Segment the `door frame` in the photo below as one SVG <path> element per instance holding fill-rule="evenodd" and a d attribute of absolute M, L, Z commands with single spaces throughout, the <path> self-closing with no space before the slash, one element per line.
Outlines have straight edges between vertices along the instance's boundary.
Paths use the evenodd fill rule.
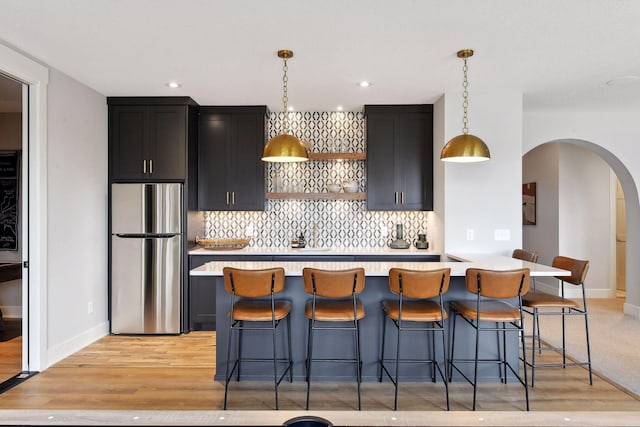
<path fill-rule="evenodd" d="M 28 86 L 27 112 L 23 111 L 23 150 L 26 173 L 23 184 L 27 189 L 27 196 L 23 198 L 23 214 L 27 213 L 22 230 L 28 230 L 27 237 L 22 254 L 23 262 L 23 284 L 23 371 L 40 371 L 47 367 L 47 320 L 48 316 L 47 297 L 47 164 L 47 91 L 49 80 L 49 69 L 41 64 L 5 46 L 0 43 L 0 71 Z M 29 262 L 28 269 L 24 268 L 24 260 Z"/>

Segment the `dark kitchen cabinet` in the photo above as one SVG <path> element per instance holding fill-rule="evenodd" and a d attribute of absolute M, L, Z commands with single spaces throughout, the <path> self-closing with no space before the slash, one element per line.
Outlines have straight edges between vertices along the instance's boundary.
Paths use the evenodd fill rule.
<path fill-rule="evenodd" d="M 265 121 L 267 112 L 266 106 L 235 107 L 209 107 L 200 108 L 198 148 L 198 206 L 199 210 L 263 210 L 265 202 L 265 166 L 261 159 L 266 137 Z"/>
<path fill-rule="evenodd" d="M 372 210 L 398 211 L 421 210 L 433 210 L 433 105 L 366 105 L 365 110 L 367 133 L 367 209 Z"/>
<path fill-rule="evenodd" d="M 188 164 L 189 116 L 195 114 L 195 102 L 187 97 L 111 97 L 107 99 L 109 107 L 109 127 L 110 169 L 112 182 L 133 181 L 184 181 L 187 176 Z"/>
<path fill-rule="evenodd" d="M 189 304 L 190 318 L 190 330 L 216 330 L 216 292 L 217 280 L 222 280 L 221 278 L 211 277 L 197 277 L 192 276 L 190 279 L 190 300 Z"/>

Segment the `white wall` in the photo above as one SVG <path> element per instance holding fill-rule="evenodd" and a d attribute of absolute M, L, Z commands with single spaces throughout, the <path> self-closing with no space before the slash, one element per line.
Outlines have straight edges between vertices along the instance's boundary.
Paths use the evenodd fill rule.
<path fill-rule="evenodd" d="M 554 256 L 559 254 L 559 219 L 558 215 L 559 207 L 559 184 L 558 180 L 559 144 L 545 144 L 525 154 L 523 158 L 523 183 L 536 183 L 536 225 L 523 225 L 523 247 L 529 250 L 536 251 L 539 255 L 538 263 L 550 265 Z M 537 278 L 537 284 L 544 282 L 557 285 L 556 281 L 549 279 Z"/>
<path fill-rule="evenodd" d="M 445 143 L 445 97 L 443 96 L 434 104 L 433 127 L 433 135 L 434 139 L 433 146 L 433 157 L 434 161 L 433 168 L 433 199 L 434 209 L 429 215 L 429 224 L 433 224 L 430 231 L 430 237 L 433 244 L 433 250 L 444 254 L 444 179 L 445 163 L 439 160 L 442 149 Z"/>
<path fill-rule="evenodd" d="M 640 158 L 637 147 L 640 142 L 640 129 L 637 125 L 638 112 L 547 112 L 535 111 L 524 114 L 524 153 L 541 144 L 552 141 L 561 141 L 577 145 L 590 150 L 603 159 L 613 170 L 619 179 L 624 192 L 627 211 L 627 258 L 631 260 L 640 259 L 640 205 L 637 185 L 640 178 Z M 628 279 L 626 294 L 625 313 L 640 319 L 640 282 L 631 278 L 640 277 L 640 263 L 628 262 L 626 272 Z"/>
<path fill-rule="evenodd" d="M 473 92 L 469 109 L 469 133 L 480 137 L 490 148 L 491 158 L 488 162 L 462 164 L 446 163 L 444 167 L 444 185 L 445 251 L 451 253 L 490 253 L 510 255 L 514 248 L 521 247 L 522 243 L 521 185 L 522 173 L 522 94 L 518 92 L 505 92 L 497 89 L 490 92 L 482 93 Z M 462 115 L 461 95 L 447 93 L 444 108 L 444 137 L 445 142 L 461 133 Z M 495 241 L 494 230 L 510 230 L 510 240 Z M 467 241 L 466 229 L 474 229 L 474 240 Z"/>
<path fill-rule="evenodd" d="M 48 98 L 48 261 L 48 311 L 47 316 L 48 366 L 74 352 L 108 332 L 107 314 L 107 109 L 105 97 L 62 73 L 51 68 Z M 93 302 L 93 314 L 88 314 L 88 302 Z"/>
<path fill-rule="evenodd" d="M 585 287 L 591 297 L 614 297 L 612 278 L 610 254 L 614 237 L 611 232 L 611 200 L 610 167 L 596 155 L 585 149 L 569 144 L 561 144 L 559 151 L 559 195 L 559 254 L 589 260 L 590 264 Z M 570 286 L 565 289 L 576 288 Z"/>
<path fill-rule="evenodd" d="M 555 255 L 563 255 L 590 261 L 590 267 L 585 284 L 589 297 L 610 297 L 614 295 L 612 279 L 610 252 L 612 248 L 613 238 L 611 231 L 611 206 L 612 198 L 610 180 L 611 169 L 601 158 L 586 149 L 570 144 L 557 143 L 541 145 L 523 156 L 523 182 L 537 182 L 537 224 L 524 227 L 523 247 L 539 252 L 539 263 L 550 264 Z M 552 278 L 538 278 L 537 283 L 541 290 L 558 293 L 558 282 Z M 575 287 L 567 285 L 567 296 L 579 296 Z"/>

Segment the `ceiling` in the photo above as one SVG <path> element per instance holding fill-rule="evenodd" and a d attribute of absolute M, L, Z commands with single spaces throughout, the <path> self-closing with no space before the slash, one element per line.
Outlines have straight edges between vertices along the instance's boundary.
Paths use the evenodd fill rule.
<path fill-rule="evenodd" d="M 461 92 L 462 61 L 455 56 L 458 49 L 471 48 L 477 52 L 469 61 L 471 103 L 474 91 L 514 90 L 523 92 L 525 109 L 640 110 L 640 77 L 633 78 L 631 84 L 609 86 L 607 80 L 628 76 L 640 76 L 640 24 L 640 0 L 334 0 L 90 0 L 2 0 L 0 16 L 0 43 L 24 52 L 107 96 L 190 96 L 202 105 L 268 105 L 273 112 L 282 110 L 282 61 L 275 55 L 278 49 L 292 49 L 296 54 L 289 62 L 289 102 L 297 111 L 334 111 L 339 104 L 347 110 L 360 110 L 363 104 L 433 103 L 445 92 Z M 172 79 L 183 85 L 173 90 L 165 85 Z M 356 84 L 363 79 L 373 82 L 366 90 Z"/>

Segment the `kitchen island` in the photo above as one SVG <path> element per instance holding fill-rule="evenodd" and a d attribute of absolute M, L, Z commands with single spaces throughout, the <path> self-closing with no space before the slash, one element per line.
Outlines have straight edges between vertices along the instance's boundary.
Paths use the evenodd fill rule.
<path fill-rule="evenodd" d="M 306 348 L 307 320 L 304 315 L 304 304 L 311 297 L 303 291 L 302 268 L 307 267 L 336 270 L 364 266 L 366 276 L 365 289 L 359 297 L 365 307 L 366 317 L 360 321 L 362 356 L 362 376 L 364 381 L 376 380 L 381 339 L 381 329 L 383 317 L 379 304 L 384 298 L 396 298 L 388 289 L 388 270 L 394 267 L 419 270 L 432 270 L 442 268 L 451 268 L 451 286 L 445 297 L 445 310 L 447 301 L 455 299 L 474 299 L 473 295 L 466 291 L 464 277 L 467 268 L 479 268 L 505 270 L 530 267 L 532 277 L 569 275 L 568 271 L 498 255 L 460 255 L 446 255 L 447 262 L 376 261 L 269 261 L 253 260 L 231 261 L 211 261 L 190 270 L 191 278 L 206 279 L 205 286 L 215 287 L 216 299 L 216 360 L 216 380 L 223 380 L 226 361 L 226 351 L 229 322 L 227 314 L 230 308 L 231 296 L 224 290 L 222 271 L 225 266 L 249 269 L 284 267 L 286 276 L 285 289 L 278 297 L 291 300 L 293 304 L 291 315 L 294 370 L 294 379 L 304 380 L 304 363 Z M 317 357 L 330 357 L 332 349 L 351 348 L 351 334 L 345 332 L 342 337 L 335 334 L 318 334 L 315 347 L 318 351 Z M 319 364 L 314 369 L 314 379 L 335 380 L 353 380 L 353 367 L 346 364 Z M 243 357 L 256 357 L 272 351 L 270 337 L 262 335 L 252 335 L 250 331 L 246 331 L 243 338 Z M 242 366 L 242 378 L 257 380 L 268 380 L 272 378 L 271 364 L 247 363 Z M 472 341 L 472 330 L 461 323 L 457 333 L 456 357 L 471 357 L 471 346 L 463 343 Z M 416 333 L 416 339 L 406 339 L 402 351 L 420 358 L 427 353 L 426 339 Z M 425 380 L 431 377 L 428 367 L 408 366 L 400 372 L 414 380 Z M 495 335 L 480 336 L 488 345 L 479 347 L 483 358 L 496 357 Z M 507 357 L 513 366 L 517 366 L 518 352 L 517 338 L 513 336 L 507 338 Z M 498 379 L 498 368 L 491 366 L 479 369 L 479 377 L 485 381 Z M 278 340 L 279 352 L 284 350 L 285 339 L 283 334 Z M 436 354 L 442 354 L 440 349 L 436 347 Z M 390 347 L 393 340 L 386 340 Z"/>

